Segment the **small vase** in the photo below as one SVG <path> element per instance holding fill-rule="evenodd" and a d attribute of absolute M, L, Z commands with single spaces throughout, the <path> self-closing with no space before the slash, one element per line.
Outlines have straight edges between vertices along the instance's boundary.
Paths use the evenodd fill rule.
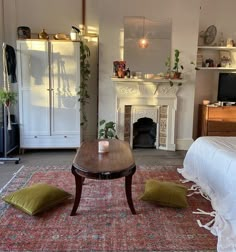
<path fill-rule="evenodd" d="M 45 29 L 44 29 L 38 34 L 38 38 L 41 39 L 49 39 L 49 35 L 45 32 Z"/>
<path fill-rule="evenodd" d="M 124 72 L 122 68 L 119 68 L 117 74 L 118 74 L 118 78 L 124 78 Z"/>

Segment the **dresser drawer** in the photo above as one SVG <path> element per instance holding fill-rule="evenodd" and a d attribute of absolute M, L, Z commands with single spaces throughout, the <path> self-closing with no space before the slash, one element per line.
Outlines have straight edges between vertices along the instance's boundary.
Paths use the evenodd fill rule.
<path fill-rule="evenodd" d="M 208 123 L 208 132 L 236 132 L 236 120 L 235 122 L 227 121 L 213 121 L 209 120 Z"/>
<path fill-rule="evenodd" d="M 236 107 L 232 106 L 227 106 L 223 107 L 210 107 L 208 111 L 208 120 L 217 118 L 224 119 L 230 119 L 235 118 L 236 120 Z"/>

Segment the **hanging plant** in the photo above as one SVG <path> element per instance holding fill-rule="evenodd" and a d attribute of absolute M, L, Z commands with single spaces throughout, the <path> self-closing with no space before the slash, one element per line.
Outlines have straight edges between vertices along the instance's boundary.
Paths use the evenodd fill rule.
<path fill-rule="evenodd" d="M 84 126 L 87 122 L 87 117 L 85 111 L 85 106 L 87 102 L 88 104 L 88 98 L 89 100 L 90 96 L 88 92 L 88 81 L 90 77 L 90 62 L 89 64 L 90 51 L 89 47 L 85 44 L 85 42 L 81 40 L 80 43 L 80 83 L 79 90 L 77 93 L 79 96 L 79 101 L 81 105 L 81 109 L 80 110 L 82 114 L 82 116 L 81 125 Z"/>
<path fill-rule="evenodd" d="M 16 103 L 17 99 L 16 100 L 17 94 L 16 92 L 9 91 L 3 90 L 5 89 L 0 89 L 0 104 L 7 106 L 10 106 L 8 105 Z"/>
<path fill-rule="evenodd" d="M 11 127 L 10 110 L 10 105 L 16 103 L 17 99 L 16 100 L 17 94 L 17 93 L 12 91 L 8 91 L 4 89 L 0 89 L 0 104 L 4 105 L 6 108 L 7 112 L 8 122 L 7 129 L 9 130 L 13 129 Z"/>

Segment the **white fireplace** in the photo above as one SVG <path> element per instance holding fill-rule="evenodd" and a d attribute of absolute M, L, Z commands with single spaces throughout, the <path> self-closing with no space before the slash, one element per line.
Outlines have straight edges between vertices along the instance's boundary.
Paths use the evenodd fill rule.
<path fill-rule="evenodd" d="M 175 125 L 177 105 L 177 94 L 179 87 L 179 81 L 175 81 L 163 80 L 156 80 L 128 79 L 112 78 L 116 99 L 116 120 L 117 134 L 120 139 L 129 141 L 132 147 L 133 129 L 133 123 L 143 117 L 151 118 L 157 125 L 156 141 L 155 145 L 157 149 L 174 150 L 176 149 L 175 138 Z"/>

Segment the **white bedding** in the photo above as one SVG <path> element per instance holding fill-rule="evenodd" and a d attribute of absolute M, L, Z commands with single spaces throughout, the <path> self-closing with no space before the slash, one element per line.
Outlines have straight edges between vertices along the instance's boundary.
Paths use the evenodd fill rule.
<path fill-rule="evenodd" d="M 217 252 L 236 252 L 236 137 L 200 137 L 192 144 L 188 151 L 184 160 L 184 168 L 178 170 L 185 178 L 194 182 L 201 187 L 202 191 L 206 193 L 211 199 L 212 208 L 216 211 L 216 215 L 214 224 L 210 229 L 213 234 L 218 236 Z"/>

